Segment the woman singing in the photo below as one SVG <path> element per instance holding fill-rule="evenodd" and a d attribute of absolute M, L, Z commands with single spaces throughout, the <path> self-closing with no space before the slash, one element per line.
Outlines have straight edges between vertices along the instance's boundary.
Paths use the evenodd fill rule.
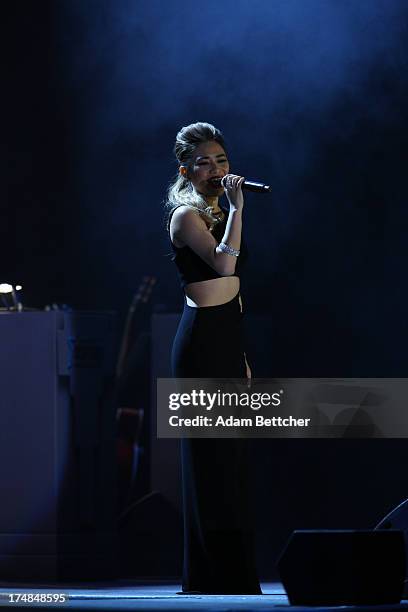
<path fill-rule="evenodd" d="M 177 135 L 174 151 L 179 165 L 179 175 L 169 189 L 166 207 L 166 219 L 176 265 L 185 297 L 185 304 L 172 349 L 172 376 L 179 378 L 251 378 L 251 372 L 246 360 L 242 328 L 242 306 L 239 274 L 247 252 L 241 240 L 243 206 L 242 177 L 230 173 L 225 144 L 221 132 L 210 124 L 199 122 L 182 128 Z M 255 564 L 253 534 L 253 520 L 251 516 L 249 486 L 251 476 L 248 457 L 248 440 L 228 438 L 185 439 L 181 439 L 181 450 L 184 534 L 183 593 L 232 594 L 261 594 Z M 225 193 L 230 208 L 220 207 L 219 198 Z"/>

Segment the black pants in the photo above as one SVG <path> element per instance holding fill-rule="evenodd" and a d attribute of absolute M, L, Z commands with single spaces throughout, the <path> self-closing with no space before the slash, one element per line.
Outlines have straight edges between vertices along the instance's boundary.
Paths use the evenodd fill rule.
<path fill-rule="evenodd" d="M 181 439 L 182 484 L 184 523 L 184 547 L 183 592 L 198 591 L 203 593 L 236 594 L 261 594 L 255 564 L 253 522 L 251 513 L 249 484 L 251 480 L 251 470 L 248 451 L 249 439 L 190 439 Z M 246 378 L 241 311 L 237 294 L 232 300 L 223 305 L 198 308 L 185 306 L 173 344 L 172 357 L 172 376 L 179 378 Z"/>

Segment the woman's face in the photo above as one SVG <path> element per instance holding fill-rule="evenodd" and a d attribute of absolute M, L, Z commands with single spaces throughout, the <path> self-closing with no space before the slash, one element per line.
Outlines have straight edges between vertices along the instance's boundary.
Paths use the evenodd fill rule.
<path fill-rule="evenodd" d="M 229 163 L 225 151 L 221 145 L 214 141 L 209 141 L 199 145 L 195 150 L 193 154 L 192 159 L 187 169 L 187 177 L 197 191 L 204 196 L 215 197 L 223 195 L 225 189 L 221 186 L 211 182 L 215 179 L 220 179 L 229 173 Z"/>

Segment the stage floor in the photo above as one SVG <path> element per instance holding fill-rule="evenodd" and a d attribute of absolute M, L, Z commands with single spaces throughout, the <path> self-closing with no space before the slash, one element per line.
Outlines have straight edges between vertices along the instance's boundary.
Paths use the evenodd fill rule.
<path fill-rule="evenodd" d="M 108 610 L 185 611 L 216 611 L 220 612 L 273 610 L 277 612 L 292 609 L 298 612 L 328 610 L 377 611 L 408 610 L 408 600 L 394 606 L 325 607 L 295 607 L 291 608 L 282 585 L 277 582 L 262 582 L 263 596 L 212 595 L 177 595 L 181 584 L 165 582 L 151 582 L 119 581 L 114 583 L 65 584 L 61 585 L 44 584 L 40 585 L 0 582 L 0 608 L 14 610 L 18 607 L 43 609 Z M 66 603 L 53 603 L 46 605 L 21 601 L 17 603 L 15 594 L 65 594 L 69 597 Z M 14 602 L 10 602 L 10 594 L 13 594 Z"/>

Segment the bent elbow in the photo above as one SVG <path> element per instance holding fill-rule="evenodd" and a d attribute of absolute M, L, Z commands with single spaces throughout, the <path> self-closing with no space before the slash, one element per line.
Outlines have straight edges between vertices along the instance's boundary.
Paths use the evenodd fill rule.
<path fill-rule="evenodd" d="M 214 267 L 217 272 L 222 276 L 230 276 L 234 275 L 235 271 L 236 263 L 236 258 L 216 250 L 215 253 L 215 263 Z"/>

